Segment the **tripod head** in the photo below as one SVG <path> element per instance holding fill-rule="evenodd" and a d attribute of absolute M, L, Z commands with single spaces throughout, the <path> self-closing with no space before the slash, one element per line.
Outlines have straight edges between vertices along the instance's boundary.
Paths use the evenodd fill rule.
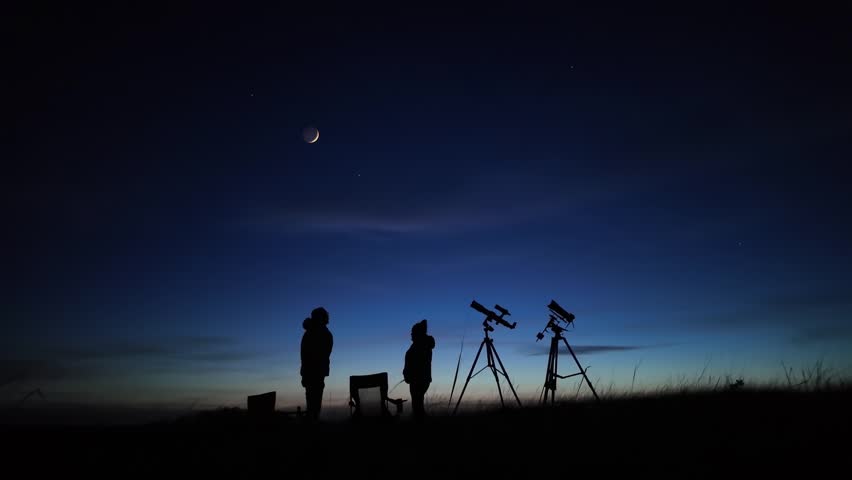
<path fill-rule="evenodd" d="M 548 307 L 552 313 L 549 314 L 549 321 L 540 333 L 535 334 L 538 341 L 544 338 L 544 333 L 549 329 L 554 335 L 558 336 L 570 326 L 574 326 L 573 322 L 575 318 L 573 314 L 563 309 L 559 304 L 552 300 L 548 306 Z"/>
<path fill-rule="evenodd" d="M 474 300 L 470 305 L 474 309 L 487 316 L 483 322 L 483 327 L 485 328 L 486 332 L 495 330 L 488 322 L 492 321 L 513 330 L 517 322 L 509 323 L 503 317 L 511 315 L 509 311 L 497 304 L 495 304 L 495 309 L 501 312 L 499 316 L 494 312 L 486 308 Z"/>

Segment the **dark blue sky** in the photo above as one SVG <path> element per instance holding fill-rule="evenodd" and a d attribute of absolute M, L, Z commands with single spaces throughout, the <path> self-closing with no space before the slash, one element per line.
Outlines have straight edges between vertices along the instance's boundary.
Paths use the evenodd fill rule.
<path fill-rule="evenodd" d="M 86 402 L 239 404 L 246 394 L 277 389 L 281 406 L 302 403 L 297 364 L 302 319 L 318 304 L 329 309 L 335 343 L 326 401 L 343 404 L 348 375 L 388 371 L 393 383 L 399 382 L 410 326 L 425 317 L 436 340 L 432 394 L 447 395 L 463 334 L 467 367 L 481 337 L 480 315 L 468 307 L 471 300 L 508 307 L 519 327 L 495 331 L 496 345 L 523 395 L 536 394 L 546 367 L 546 348 L 534 336 L 547 320 L 546 304 L 553 298 L 578 316 L 570 340 L 602 386 L 629 387 L 633 369 L 640 361 L 639 382 L 650 389 L 709 371 L 765 381 L 783 377 L 781 362 L 800 367 L 822 358 L 840 373 L 852 368 L 852 229 L 849 221 L 852 112 L 850 38 L 843 12 L 762 10 L 716 4 L 702 10 L 568 7 L 536 11 L 500 5 L 487 10 L 323 9 L 90 9 L 27 10 L 8 16 L 13 41 L 4 96 L 12 121 L 4 136 L 3 211 L 2 398 L 9 401 L 38 386 L 51 398 Z M 320 128 L 320 142 L 306 145 L 299 135 L 307 124 Z M 493 384 L 477 378 L 474 393 L 491 397 Z"/>

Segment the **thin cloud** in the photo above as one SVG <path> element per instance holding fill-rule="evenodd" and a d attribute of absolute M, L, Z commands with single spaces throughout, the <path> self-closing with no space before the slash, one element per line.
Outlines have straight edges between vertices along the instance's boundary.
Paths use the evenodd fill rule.
<path fill-rule="evenodd" d="M 579 184 L 566 191 L 564 185 L 556 185 L 554 180 L 546 176 L 517 172 L 491 172 L 472 176 L 453 190 L 436 193 L 427 185 L 415 184 L 408 190 L 403 190 L 396 184 L 371 193 L 367 198 L 339 192 L 331 192 L 330 197 L 304 200 L 287 206 L 270 205 L 253 214 L 243 214 L 249 221 L 240 221 L 240 225 L 264 230 L 291 233 L 362 234 L 406 235 L 411 234 L 453 234 L 517 225 L 540 220 L 556 215 L 565 215 L 566 209 L 577 204 L 577 196 L 587 199 L 610 190 L 605 189 L 593 190 L 587 185 Z M 518 184 L 541 184 L 541 189 L 520 193 L 510 186 Z"/>
<path fill-rule="evenodd" d="M 266 353 L 244 348 L 237 340 L 229 337 L 197 336 L 145 342 L 117 341 L 104 344 L 67 348 L 34 348 L 24 353 L 4 359 L 0 363 L 0 387 L 15 383 L 65 380 L 70 379 L 77 380 L 107 374 L 116 368 L 155 373 L 211 371 L 229 370 L 245 361 L 264 356 Z"/>
<path fill-rule="evenodd" d="M 207 361 L 230 361 L 249 358 L 257 354 L 240 349 L 237 340 L 228 337 L 206 336 L 192 336 L 146 342 L 124 341 L 117 341 L 106 344 L 81 347 L 52 349 L 50 354 L 56 358 L 73 361 L 93 361 L 142 357 L 151 357 Z"/>
<path fill-rule="evenodd" d="M 852 325 L 846 323 L 841 325 L 834 325 L 814 326 L 803 328 L 793 335 L 791 342 L 796 345 L 806 345 L 822 343 L 839 342 L 847 342 L 852 340 Z"/>
<path fill-rule="evenodd" d="M 87 347 L 59 348 L 52 350 L 51 354 L 58 358 L 75 361 L 105 360 L 119 358 L 166 355 L 170 354 L 172 350 L 163 346 L 150 344 L 120 343 L 114 343 L 112 344 L 94 347 Z"/>
<path fill-rule="evenodd" d="M 852 306 L 852 292 L 840 289 L 821 291 L 807 291 L 791 292 L 770 296 L 762 299 L 759 303 L 728 315 L 721 315 L 715 320 L 722 326 L 766 326 L 778 324 L 778 318 L 788 318 L 795 317 L 803 319 L 813 315 L 816 310 L 823 311 L 847 312 Z"/>
<path fill-rule="evenodd" d="M 98 369 L 91 366 L 71 365 L 54 358 L 47 360 L 20 358 L 1 358 L 0 363 L 0 387 L 18 383 L 64 380 L 70 378 L 84 378 L 97 374 Z"/>
<path fill-rule="evenodd" d="M 369 208 L 353 209 L 346 207 L 337 209 L 298 211 L 284 211 L 265 215 L 249 223 L 262 229 L 275 230 L 292 233 L 393 234 L 399 235 L 412 234 L 445 234 L 460 233 L 514 225 L 538 219 L 545 215 L 549 210 L 545 204 L 528 204 L 496 206 L 469 204 L 459 204 L 454 206 L 444 208 L 437 206 L 425 209 L 411 209 L 407 211 L 382 211 Z"/>
<path fill-rule="evenodd" d="M 421 234 L 444 235 L 521 225 L 553 218 L 565 218 L 570 215 L 579 216 L 587 212 L 589 205 L 601 205 L 614 201 L 623 202 L 646 191 L 653 191 L 673 180 L 668 167 L 650 172 L 646 165 L 641 170 L 617 173 L 606 169 L 579 171 L 571 179 L 553 178 L 545 168 L 536 173 L 516 170 L 492 171 L 470 174 L 460 180 L 453 190 L 436 193 L 429 185 L 413 183 L 407 189 L 394 182 L 387 185 L 379 185 L 368 195 L 354 195 L 350 192 L 327 192 L 327 196 L 292 200 L 288 206 L 269 205 L 254 213 L 243 213 L 239 226 L 277 232 L 296 233 L 406 235 Z M 537 185 L 537 189 L 515 188 L 516 185 Z"/>
<path fill-rule="evenodd" d="M 833 329 L 838 322 L 852 314 L 852 292 L 842 289 L 829 289 L 825 291 L 796 291 L 757 298 L 734 309 L 722 310 L 712 314 L 687 314 L 674 318 L 670 322 L 651 325 L 638 323 L 629 325 L 630 328 L 646 330 L 654 328 L 669 330 L 673 329 L 688 332 L 725 332 L 734 333 L 751 330 L 776 329 L 781 326 L 795 331 L 797 342 L 805 338 L 815 341 L 831 339 L 832 335 L 816 333 Z M 844 330 L 840 325 L 837 331 Z"/>
<path fill-rule="evenodd" d="M 655 348 L 659 348 L 662 346 L 616 345 L 571 345 L 575 354 L 582 354 L 587 355 L 605 353 L 628 351 L 641 350 Z M 527 354 L 530 356 L 536 356 L 549 355 L 550 347 L 546 345 L 536 345 L 531 347 Z M 570 351 L 561 344 L 558 352 L 570 355 Z"/>
<path fill-rule="evenodd" d="M 834 289 L 836 290 L 799 292 L 785 295 L 779 295 L 775 297 L 767 299 L 767 304 L 773 308 L 780 311 L 787 310 L 801 310 L 823 308 L 837 308 L 852 307 L 852 291 L 839 289 Z"/>

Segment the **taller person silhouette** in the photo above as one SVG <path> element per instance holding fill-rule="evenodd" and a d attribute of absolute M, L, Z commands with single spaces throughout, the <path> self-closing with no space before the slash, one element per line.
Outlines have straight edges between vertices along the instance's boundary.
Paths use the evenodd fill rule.
<path fill-rule="evenodd" d="M 305 389 L 306 403 L 306 416 L 312 420 L 318 420 L 321 409 L 324 386 L 324 378 L 329 375 L 330 365 L 330 356 L 333 346 L 333 337 L 327 326 L 329 322 L 329 313 L 322 307 L 317 307 L 311 312 L 311 316 L 303 321 L 304 333 L 301 342 L 301 366 L 300 373 L 302 378 L 301 383 Z"/>

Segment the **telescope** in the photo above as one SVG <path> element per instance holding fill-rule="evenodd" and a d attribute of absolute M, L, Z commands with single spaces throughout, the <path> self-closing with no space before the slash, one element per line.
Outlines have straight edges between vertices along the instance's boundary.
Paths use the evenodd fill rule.
<path fill-rule="evenodd" d="M 501 401 L 501 405 L 505 406 L 499 375 L 503 376 L 508 384 L 519 406 L 521 406 L 521 402 L 513 386 L 505 367 L 494 346 L 494 340 L 488 336 L 494 329 L 489 322 L 494 322 L 511 329 L 515 328 L 517 322 L 509 323 L 503 318 L 510 315 L 509 310 L 497 304 L 493 307 L 499 311 L 499 315 L 473 300 L 469 306 L 486 316 L 482 323 L 484 335 L 456 404 L 453 415 L 457 412 L 462 398 L 471 379 L 487 368 L 491 370 L 497 385 L 497 390 Z M 484 347 L 486 351 L 486 365 L 474 374 L 474 372 Z M 450 395 L 450 401 L 452 400 L 458 374 L 458 365 Z M 459 366 L 461 361 L 461 352 L 459 358 Z"/>
<path fill-rule="evenodd" d="M 555 405 L 556 397 L 557 379 L 565 379 L 581 375 L 589 387 L 596 400 L 600 400 L 587 374 L 588 366 L 584 370 L 569 343 L 562 334 L 568 326 L 573 326 L 575 316 L 560 306 L 554 299 L 548 305 L 550 312 L 548 322 L 543 330 L 536 335 L 538 341 L 543 339 L 546 331 L 550 330 L 552 334 L 545 382 L 541 394 L 540 401 L 544 406 L 549 402 Z M 567 375 L 559 375 L 558 370 L 559 342 L 564 343 L 575 362 L 579 372 Z"/>
<path fill-rule="evenodd" d="M 568 312 L 561 307 L 555 300 L 551 300 L 550 304 L 547 307 L 569 325 L 574 321 L 575 317 L 572 313 Z"/>
<path fill-rule="evenodd" d="M 563 308 L 553 299 L 548 306 L 552 313 L 548 315 L 550 319 L 542 331 L 536 334 L 537 341 L 538 341 L 544 338 L 544 332 L 549 329 L 556 334 L 560 334 L 569 326 L 573 326 L 573 322 L 576 318 L 572 313 L 568 312 Z M 564 323 L 564 327 L 561 323 L 560 322 Z"/>
<path fill-rule="evenodd" d="M 511 315 L 509 311 L 498 304 L 495 304 L 495 309 L 501 312 L 499 316 L 494 312 L 486 308 L 474 300 L 470 305 L 472 308 L 487 316 L 484 322 L 486 326 L 488 321 L 493 321 L 510 329 L 514 329 L 516 326 L 516 322 L 509 323 L 502 317 Z"/>

